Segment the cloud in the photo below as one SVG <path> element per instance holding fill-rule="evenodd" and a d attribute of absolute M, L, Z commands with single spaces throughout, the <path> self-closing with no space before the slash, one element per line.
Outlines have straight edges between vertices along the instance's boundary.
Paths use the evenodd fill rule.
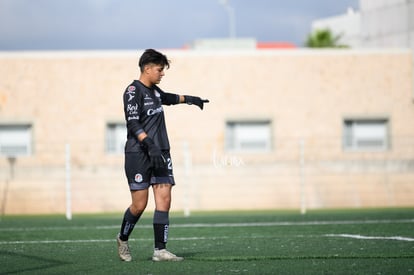
<path fill-rule="evenodd" d="M 120 0 L 0 0 L 0 49 L 120 49 L 145 48 L 149 47 L 162 48 L 180 47 L 199 38 L 224 37 L 228 36 L 228 15 L 218 0 Z M 359 0 L 298 0 L 284 1 L 262 0 L 230 0 L 231 5 L 235 8 L 237 36 L 254 37 L 262 41 L 270 41 L 281 40 L 302 43 L 309 30 L 312 19 L 344 12 L 349 3 L 357 3 Z"/>

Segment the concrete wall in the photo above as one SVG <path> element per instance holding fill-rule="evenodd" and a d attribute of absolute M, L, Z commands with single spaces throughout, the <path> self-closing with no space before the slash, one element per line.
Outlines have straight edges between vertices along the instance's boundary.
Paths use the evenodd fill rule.
<path fill-rule="evenodd" d="M 362 44 L 366 47 L 405 47 L 414 49 L 413 39 L 412 37 L 414 30 L 414 19 L 412 15 L 414 14 L 414 1 L 398 0 L 384 0 L 380 1 L 374 0 L 360 0 L 361 16 L 361 35 L 363 43 Z"/>
<path fill-rule="evenodd" d="M 211 99 L 203 112 L 193 106 L 182 105 L 165 107 L 177 184 L 174 190 L 173 210 L 251 209 L 402 206 L 414 206 L 414 108 L 412 97 L 412 53 L 404 50 L 361 51 L 345 50 L 303 51 L 164 51 L 173 62 L 160 85 L 165 91 L 197 95 Z M 18 158 L 12 171 L 6 157 L 0 158 L 0 188 L 2 196 L 2 211 L 7 214 L 26 213 L 63 213 L 65 209 L 65 144 L 71 145 L 71 159 L 72 207 L 74 212 L 122 211 L 129 205 L 129 194 L 123 170 L 123 156 L 105 153 L 105 130 L 108 122 L 123 122 L 122 94 L 127 84 L 138 77 L 137 62 L 140 52 L 17 52 L 0 54 L 0 124 L 25 122 L 33 124 L 33 155 Z M 343 120 L 350 117 L 367 118 L 386 117 L 390 122 L 391 147 L 387 150 L 378 152 L 349 152 L 342 150 Z M 226 120 L 240 120 L 266 119 L 272 122 L 272 151 L 262 153 L 231 152 L 225 149 Z M 153 208 L 152 199 L 148 208 Z"/>

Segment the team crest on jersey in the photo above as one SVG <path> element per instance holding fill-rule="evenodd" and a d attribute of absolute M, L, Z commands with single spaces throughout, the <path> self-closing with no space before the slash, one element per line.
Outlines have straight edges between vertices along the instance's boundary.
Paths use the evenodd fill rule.
<path fill-rule="evenodd" d="M 138 173 L 138 174 L 135 175 L 135 180 L 137 183 L 141 183 L 143 179 L 142 175 Z"/>
<path fill-rule="evenodd" d="M 127 89 L 127 93 L 125 93 L 129 96 L 128 101 L 131 101 L 135 96 L 135 92 L 136 88 L 133 86 L 129 86 Z"/>
<path fill-rule="evenodd" d="M 160 97 L 161 96 L 159 92 L 156 90 L 154 90 L 154 93 L 156 97 Z"/>

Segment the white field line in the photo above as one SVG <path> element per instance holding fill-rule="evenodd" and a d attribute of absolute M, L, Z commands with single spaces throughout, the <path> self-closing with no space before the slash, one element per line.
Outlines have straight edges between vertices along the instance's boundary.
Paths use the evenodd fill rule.
<path fill-rule="evenodd" d="M 414 219 L 401 219 L 397 220 L 364 220 L 360 221 L 356 220 L 342 221 L 315 221 L 293 222 L 262 222 L 240 223 L 203 223 L 181 224 L 172 224 L 171 226 L 175 228 L 208 228 L 231 227 L 261 227 L 284 226 L 291 226 L 336 225 L 346 225 L 369 224 L 389 224 L 410 223 L 414 223 Z M 97 230 L 120 229 L 120 224 L 117 225 L 88 226 L 68 226 L 46 227 L 38 227 L 16 228 L 17 227 L 9 228 L 0 228 L 0 232 L 37 231 L 50 231 L 73 230 L 90 230 L 92 229 Z M 148 225 L 139 225 L 138 223 L 137 227 L 144 228 L 152 228 L 152 224 Z"/>
<path fill-rule="evenodd" d="M 319 221 L 297 222 L 270 222 L 248 223 L 213 223 L 176 224 L 174 227 L 181 228 L 201 228 L 236 227 L 257 227 L 280 226 L 297 226 L 330 225 L 342 225 L 347 224 L 351 225 L 360 224 L 386 224 L 409 223 L 414 223 L 414 219 L 401 219 L 399 220 L 376 220 L 354 221 Z M 82 227 L 75 226 L 61 227 L 42 227 L 20 228 L 0 228 L 0 232 L 23 231 L 42 231 L 65 230 L 98 230 L 119 229 L 120 225 L 111 225 L 109 226 L 102 226 L 90 227 L 86 226 Z M 0 241 L 0 245 L 33 244 L 46 244 L 69 243 L 83 243 L 106 242 L 114 242 L 114 239 L 89 239 L 85 240 L 48 240 L 26 241 Z M 387 240 L 410 241 L 414 241 L 414 238 L 403 237 L 399 236 L 384 237 L 343 234 L 326 234 L 325 237 L 339 237 L 361 239 L 376 239 Z M 226 239 L 230 237 L 192 237 L 170 238 L 170 240 L 184 241 L 193 240 L 209 240 Z M 129 239 L 132 241 L 152 241 L 152 239 Z M 142 225 L 141 228 L 152 228 L 152 225 Z M 302 234 L 296 237 L 304 237 Z M 254 238 L 260 238 L 258 235 Z"/>
<path fill-rule="evenodd" d="M 25 244 L 23 245 L 36 244 L 69 244 L 76 243 L 83 244 L 96 243 L 115 242 L 115 239 L 86 239 L 84 240 L 48 240 L 26 241 L 0 241 L 0 245 L 18 245 Z M 360 239 L 379 240 L 385 240 L 408 241 L 414 241 L 414 238 L 405 237 L 399 236 L 392 236 L 388 237 L 382 236 L 367 236 L 347 234 L 326 234 L 322 236 L 329 237 L 339 237 Z M 188 241 L 209 240 L 213 240 L 228 239 L 231 237 L 222 236 L 217 237 L 184 237 L 170 238 L 170 240 L 179 241 Z M 132 238 L 128 241 L 132 242 L 139 241 L 154 241 L 150 238 L 142 238 L 136 239 Z M 242 237 L 245 238 L 251 238 L 255 239 L 264 238 L 269 238 L 269 236 L 256 236 L 252 237 Z M 320 237 L 314 235 L 310 236 L 300 235 L 295 236 L 302 238 L 315 237 Z"/>
<path fill-rule="evenodd" d="M 414 241 L 414 238 L 405 237 L 399 236 L 392 236 L 388 237 L 384 236 L 365 236 L 361 235 L 345 234 L 327 234 L 324 236 L 329 237 L 337 237 L 350 238 L 368 240 L 392 240 L 403 241 L 407 241 L 409 242 Z"/>
<path fill-rule="evenodd" d="M 96 239 L 74 240 L 48 240 L 26 241 L 0 241 L 0 245 L 9 245 L 30 244 L 62 244 L 79 243 L 84 244 L 93 243 L 116 242 L 116 241 L 115 237 L 114 239 Z M 168 239 L 170 240 L 180 241 L 203 240 L 212 240 L 227 239 L 230 237 L 226 237 L 222 236 L 224 237 L 183 237 L 174 238 L 172 237 Z M 153 241 L 153 239 L 147 238 L 148 239 L 142 238 L 137 239 L 131 238 L 129 240 L 130 242 L 141 241 Z"/>

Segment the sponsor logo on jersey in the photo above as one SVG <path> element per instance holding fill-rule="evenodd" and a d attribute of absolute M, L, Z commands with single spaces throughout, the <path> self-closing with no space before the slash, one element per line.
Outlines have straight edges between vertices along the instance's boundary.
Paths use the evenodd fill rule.
<path fill-rule="evenodd" d="M 138 104 L 132 105 L 133 104 L 128 104 L 127 107 L 127 112 L 131 115 L 139 114 L 138 113 Z"/>
<path fill-rule="evenodd" d="M 144 99 L 144 106 L 153 105 L 154 103 L 153 99 L 150 95 L 146 93 Z"/>
<path fill-rule="evenodd" d="M 132 120 L 139 120 L 139 116 L 129 116 L 127 120 L 129 121 Z"/>
<path fill-rule="evenodd" d="M 135 96 L 135 92 L 127 92 L 128 96 L 129 96 L 128 101 L 128 102 L 132 100 Z"/>
<path fill-rule="evenodd" d="M 163 112 L 163 107 L 161 106 L 155 109 L 148 109 L 147 114 L 149 116 L 150 116 Z"/>
<path fill-rule="evenodd" d="M 127 88 L 127 92 L 126 93 L 129 97 L 128 102 L 132 100 L 135 96 L 135 92 L 136 88 L 135 86 L 130 86 Z"/>

